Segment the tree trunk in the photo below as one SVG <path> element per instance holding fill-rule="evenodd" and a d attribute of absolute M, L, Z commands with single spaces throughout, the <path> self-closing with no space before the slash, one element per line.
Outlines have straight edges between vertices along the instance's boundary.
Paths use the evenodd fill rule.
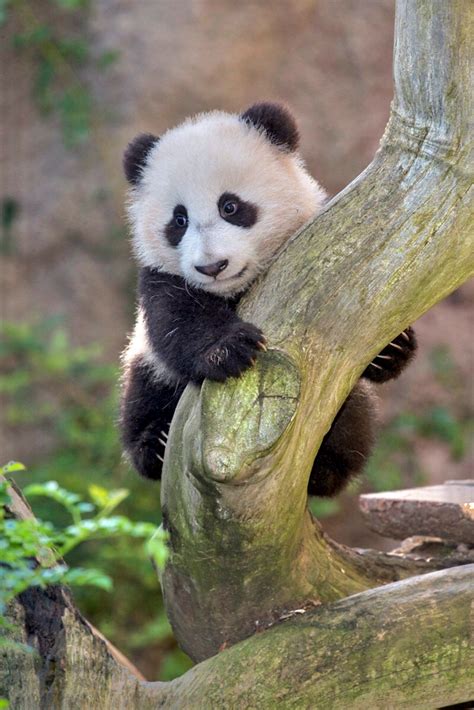
<path fill-rule="evenodd" d="M 371 358 L 403 329 L 469 277 L 474 265 L 468 143 L 472 3 L 468 0 L 399 0 L 397 4 L 394 71 L 395 96 L 387 129 L 372 165 L 329 204 L 327 209 L 283 249 L 264 278 L 252 290 L 241 307 L 241 316 L 263 328 L 271 348 L 245 376 L 222 385 L 206 381 L 200 390 L 190 385 L 184 394 L 171 427 L 162 488 L 162 505 L 170 524 L 172 553 L 162 580 L 167 611 L 180 644 L 196 661 L 211 656 L 223 645 L 245 638 L 280 612 L 314 602 L 327 603 L 384 582 L 384 555 L 375 564 L 374 555 L 363 557 L 330 542 L 307 511 L 307 479 L 318 448 L 337 411 Z"/>
<path fill-rule="evenodd" d="M 473 269 L 472 219 L 469 198 L 468 132 L 472 3 L 467 0 L 397 0 L 395 52 L 395 95 L 391 115 L 378 155 L 364 173 L 331 202 L 322 215 L 290 242 L 242 305 L 241 314 L 264 329 L 271 348 L 244 377 L 221 385 L 207 381 L 200 390 L 188 386 L 171 426 L 162 487 L 163 509 L 171 530 L 171 556 L 162 580 L 167 610 L 180 644 L 194 659 L 201 660 L 227 648 L 169 684 L 144 682 L 80 616 L 64 589 L 28 590 L 12 608 L 16 639 L 38 648 L 32 655 L 19 646 L 1 646 L 0 692 L 10 697 L 13 708 L 156 708 L 391 707 L 430 708 L 469 700 L 474 696 L 473 659 L 469 644 L 474 565 L 403 579 L 433 569 L 433 563 L 370 551 L 351 550 L 329 540 L 307 511 L 306 481 L 318 447 L 339 408 L 370 359 L 399 332 L 466 279 Z M 373 590 L 378 584 L 402 580 Z"/>

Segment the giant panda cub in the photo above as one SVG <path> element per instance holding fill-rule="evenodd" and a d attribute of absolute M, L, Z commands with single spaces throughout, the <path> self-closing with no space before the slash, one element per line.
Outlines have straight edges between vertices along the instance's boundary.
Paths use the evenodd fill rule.
<path fill-rule="evenodd" d="M 122 442 L 138 473 L 150 479 L 160 479 L 169 422 L 185 386 L 190 382 L 198 385 L 206 378 L 219 381 L 238 376 L 253 365 L 259 352 L 266 349 L 266 339 L 259 327 L 241 320 L 235 311 L 240 298 L 257 276 L 264 271 L 279 248 L 322 207 L 326 195 L 321 187 L 307 172 L 298 153 L 298 129 L 288 109 L 273 103 L 258 103 L 239 115 L 216 111 L 196 116 L 158 137 L 141 133 L 127 147 L 123 161 L 126 178 L 131 185 L 129 208 L 134 250 L 140 266 L 137 322 L 129 345 L 125 352 L 121 420 Z M 417 344 L 411 328 L 406 329 L 371 362 L 339 412 L 315 459 L 308 487 L 309 494 L 324 496 L 336 494 L 352 476 L 360 472 L 373 444 L 373 396 L 366 381 L 383 382 L 398 375 L 413 355 Z"/>

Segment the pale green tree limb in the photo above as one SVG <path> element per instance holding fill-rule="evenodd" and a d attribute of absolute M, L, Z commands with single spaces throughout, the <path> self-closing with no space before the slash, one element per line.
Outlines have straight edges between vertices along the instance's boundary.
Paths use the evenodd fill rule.
<path fill-rule="evenodd" d="M 180 643 L 198 661 L 253 632 L 256 623 L 272 619 L 275 613 L 313 601 L 325 603 L 374 586 L 384 580 L 384 556 L 361 558 L 348 549 L 330 544 L 307 510 L 306 486 L 314 456 L 336 413 L 368 362 L 397 334 L 474 273 L 471 146 L 469 139 L 473 6 L 469 0 L 397 0 L 394 67 L 395 95 L 388 124 L 379 150 L 370 166 L 326 207 L 318 218 L 285 246 L 270 269 L 243 302 L 240 315 L 263 328 L 271 348 L 244 377 L 221 384 L 206 382 L 201 390 L 190 386 L 182 399 L 171 428 L 161 499 L 171 526 L 172 554 L 163 579 L 167 610 Z"/>

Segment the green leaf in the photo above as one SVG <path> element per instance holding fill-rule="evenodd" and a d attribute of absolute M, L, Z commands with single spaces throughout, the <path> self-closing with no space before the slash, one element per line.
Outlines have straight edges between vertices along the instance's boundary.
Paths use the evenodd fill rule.
<path fill-rule="evenodd" d="M 26 467 L 21 463 L 16 461 L 10 461 L 2 467 L 2 473 L 5 474 L 9 474 L 14 473 L 20 471 L 25 471 Z"/>
<path fill-rule="evenodd" d="M 109 491 L 95 484 L 91 484 L 88 489 L 89 494 L 92 499 L 98 508 L 102 509 L 102 515 L 108 514 L 114 510 L 122 501 L 128 497 L 129 493 L 129 489 L 117 489 Z"/>
<path fill-rule="evenodd" d="M 107 591 L 111 591 L 113 587 L 112 579 L 106 574 L 99 570 L 95 569 L 90 569 L 77 568 L 67 570 L 62 581 L 72 586 L 94 586 Z"/>
<path fill-rule="evenodd" d="M 63 93 L 58 103 L 58 108 L 61 118 L 65 143 L 67 147 L 73 147 L 84 143 L 88 138 L 90 133 L 92 117 L 92 98 L 88 90 L 79 84 L 74 84 L 66 89 Z"/>
<path fill-rule="evenodd" d="M 3 515 L 3 508 L 8 505 L 9 505 L 11 501 L 11 497 L 8 493 L 8 483 L 0 482 L 0 520 Z M 1 546 L 1 539 L 0 544 Z"/>
<path fill-rule="evenodd" d="M 95 504 L 98 508 L 103 508 L 107 505 L 109 498 L 109 492 L 104 488 L 95 484 L 91 484 L 88 488 L 88 492 L 91 498 Z"/>

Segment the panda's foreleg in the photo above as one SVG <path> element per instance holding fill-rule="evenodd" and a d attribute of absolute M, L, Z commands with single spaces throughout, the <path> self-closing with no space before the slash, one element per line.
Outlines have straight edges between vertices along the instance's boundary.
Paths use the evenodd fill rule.
<path fill-rule="evenodd" d="M 210 293 L 192 288 L 180 277 L 143 268 L 141 273 L 140 286 L 141 311 L 145 320 L 149 345 L 152 351 L 179 379 L 200 384 L 205 378 L 222 382 L 230 376 L 236 377 L 253 365 L 259 351 L 266 349 L 265 339 L 261 330 L 251 323 L 244 322 L 239 318 L 231 304 L 225 299 Z"/>
<path fill-rule="evenodd" d="M 308 494 L 325 497 L 333 496 L 343 489 L 350 479 L 361 472 L 371 452 L 374 443 L 376 418 L 374 397 L 370 390 L 370 385 L 360 381 L 348 397 L 339 411 L 329 431 L 324 438 L 313 465 L 308 485 Z"/>
<path fill-rule="evenodd" d="M 156 480 L 161 478 L 162 466 L 169 426 L 177 404 L 184 388 L 184 384 L 174 383 L 160 379 L 153 367 L 142 358 L 138 357 L 128 365 L 125 387 L 121 405 L 121 416 L 120 421 L 122 442 L 125 450 L 139 474 L 147 478 Z"/>
<path fill-rule="evenodd" d="M 382 383 L 395 378 L 402 372 L 414 356 L 417 348 L 417 342 L 413 327 L 409 327 L 390 342 L 372 361 L 363 372 L 362 377 L 377 383 Z"/>

